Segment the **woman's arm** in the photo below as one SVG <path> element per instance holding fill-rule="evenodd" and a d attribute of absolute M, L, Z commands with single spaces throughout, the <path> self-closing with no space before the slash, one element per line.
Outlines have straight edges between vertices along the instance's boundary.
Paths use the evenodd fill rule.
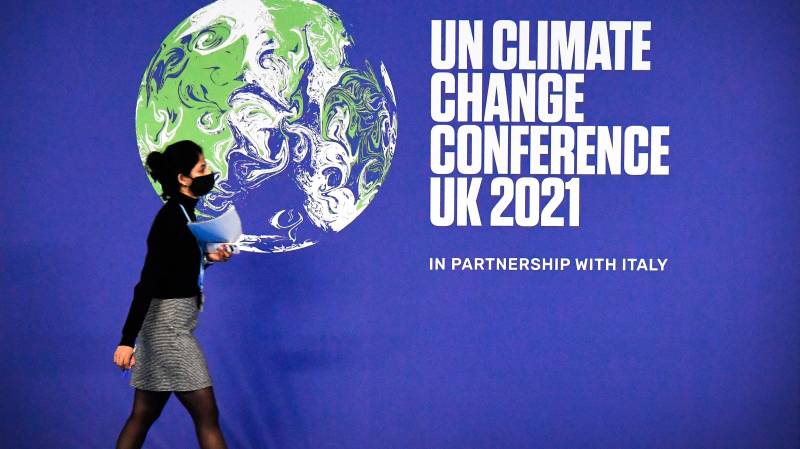
<path fill-rule="evenodd" d="M 123 329 L 119 345 L 134 347 L 135 341 L 145 319 L 152 297 L 152 293 L 157 273 L 162 272 L 162 265 L 169 263 L 167 259 L 169 253 L 168 248 L 171 236 L 175 236 L 175 225 L 163 209 L 155 218 L 147 239 L 147 252 L 139 281 L 134 289 L 134 294 Z"/>
<path fill-rule="evenodd" d="M 139 282 L 134 289 L 134 297 L 131 303 L 125 323 L 122 332 L 122 336 L 118 345 L 134 347 L 136 338 L 140 330 L 149 307 L 151 299 L 149 292 L 148 283 L 145 279 L 144 273 Z"/>

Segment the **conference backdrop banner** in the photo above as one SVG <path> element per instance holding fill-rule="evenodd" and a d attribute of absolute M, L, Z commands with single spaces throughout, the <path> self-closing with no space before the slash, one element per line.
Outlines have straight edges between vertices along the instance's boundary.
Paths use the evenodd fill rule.
<path fill-rule="evenodd" d="M 144 269 L 148 234 L 165 202 L 163 186 L 147 171 L 148 156 L 182 140 L 197 143 L 214 178 L 213 190 L 197 197 L 196 220 L 206 230 L 222 221 L 242 229 L 221 240 L 236 246 L 229 260 L 208 260 L 203 269 L 203 304 L 192 330 L 209 370 L 226 447 L 251 449 L 800 448 L 800 317 L 798 253 L 798 88 L 800 13 L 795 2 L 508 1 L 436 0 L 422 2 L 261 0 L 78 2 L 26 1 L 7 6 L 3 21 L 2 121 L 3 237 L 0 314 L 0 446 L 7 448 L 110 448 L 133 411 L 135 370 L 117 366 L 121 334 Z M 174 396 L 147 433 L 145 448 L 197 448 L 193 418 Z M 146 338 L 140 334 L 132 355 L 147 365 Z"/>

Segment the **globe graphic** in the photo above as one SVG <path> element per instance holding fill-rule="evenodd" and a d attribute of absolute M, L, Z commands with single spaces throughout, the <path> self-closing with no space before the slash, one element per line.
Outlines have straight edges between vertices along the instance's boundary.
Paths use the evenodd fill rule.
<path fill-rule="evenodd" d="M 348 62 L 347 53 L 354 44 L 337 14 L 325 6 L 308 0 L 219 0 L 202 8 L 183 21 L 166 37 L 144 72 L 136 104 L 136 130 L 138 153 L 143 165 L 150 151 L 163 151 L 172 141 L 191 140 L 202 146 L 209 168 L 218 173 L 214 189 L 197 202 L 198 220 L 217 217 L 233 205 L 242 219 L 243 235 L 239 242 L 241 250 L 260 253 L 276 253 L 310 247 L 327 235 L 344 229 L 373 201 L 388 172 L 396 144 L 397 130 L 396 100 L 387 71 L 382 62 L 374 67 L 366 60 L 359 68 Z M 150 179 L 156 193 L 161 194 L 160 184 Z"/>

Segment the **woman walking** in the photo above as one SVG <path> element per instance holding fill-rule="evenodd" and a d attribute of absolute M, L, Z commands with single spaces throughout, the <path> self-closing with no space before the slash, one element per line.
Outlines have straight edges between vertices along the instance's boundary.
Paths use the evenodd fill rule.
<path fill-rule="evenodd" d="M 148 430 L 158 417 L 173 392 L 191 415 L 201 449 L 227 449 L 218 422 L 218 411 L 209 372 L 203 352 L 193 334 L 204 300 L 202 288 L 204 271 L 211 263 L 228 261 L 232 253 L 223 247 L 213 253 L 205 253 L 186 224 L 195 220 L 195 206 L 199 197 L 208 194 L 214 187 L 214 175 L 207 165 L 201 148 L 192 141 L 180 141 L 169 145 L 163 153 L 153 152 L 148 155 L 146 163 L 149 173 L 161 186 L 165 203 L 156 215 L 147 238 L 147 252 L 140 279 L 134 290 L 134 296 L 122 332 L 122 337 L 114 354 L 114 363 L 124 370 L 131 369 L 130 385 L 135 388 L 133 408 L 117 440 L 116 449 L 141 448 Z"/>

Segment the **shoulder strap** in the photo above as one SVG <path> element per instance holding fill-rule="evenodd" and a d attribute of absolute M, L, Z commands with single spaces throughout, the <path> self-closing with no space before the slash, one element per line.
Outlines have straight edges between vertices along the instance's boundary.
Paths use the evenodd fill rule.
<path fill-rule="evenodd" d="M 181 208 L 183 212 L 187 219 L 187 222 L 192 222 L 191 218 L 190 217 L 182 204 L 179 203 L 179 205 Z"/>

